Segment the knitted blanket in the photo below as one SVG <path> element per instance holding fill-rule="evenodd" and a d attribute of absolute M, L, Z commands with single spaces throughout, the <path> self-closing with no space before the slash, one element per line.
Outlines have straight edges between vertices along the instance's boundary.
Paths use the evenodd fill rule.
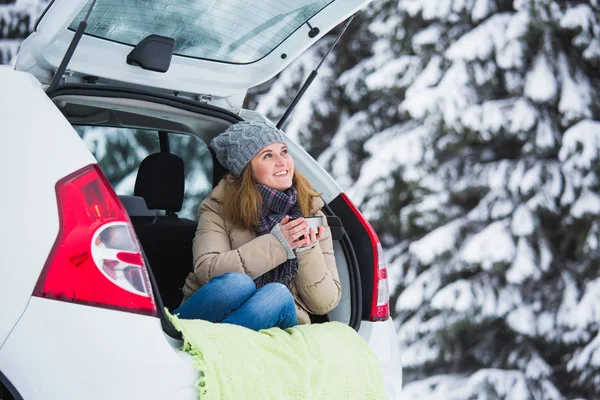
<path fill-rule="evenodd" d="M 201 400 L 241 399 L 314 400 L 358 399 L 363 400 L 384 399 L 384 387 L 382 370 L 378 360 L 366 343 L 352 328 L 337 322 L 298 326 L 285 330 L 274 328 L 257 332 L 231 324 L 216 324 L 200 320 L 185 320 L 170 316 L 173 325 L 181 332 L 184 339 L 183 349 L 192 355 L 194 366 L 201 374 L 196 384 Z"/>

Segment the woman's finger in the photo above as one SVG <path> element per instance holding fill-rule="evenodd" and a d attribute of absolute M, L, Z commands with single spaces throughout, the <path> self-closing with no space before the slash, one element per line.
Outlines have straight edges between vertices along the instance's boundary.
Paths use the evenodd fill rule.
<path fill-rule="evenodd" d="M 286 224 L 289 228 L 292 228 L 297 226 L 303 223 L 306 223 L 305 219 L 301 217 L 299 218 L 292 219 L 288 216 L 285 217 L 289 220 L 288 221 Z"/>
<path fill-rule="evenodd" d="M 299 222 L 292 226 L 292 222 L 295 222 L 295 220 L 293 221 L 281 226 L 282 233 L 283 232 L 289 232 L 290 234 L 294 234 L 298 232 L 306 230 L 307 226 L 308 226 L 307 222 L 303 221 Z"/>
<path fill-rule="evenodd" d="M 301 237 L 306 238 L 310 235 L 309 234 L 308 230 L 304 229 L 305 230 L 299 230 L 298 232 L 294 233 L 294 237 L 297 239 L 300 239 Z M 304 240 L 303 238 L 302 240 Z"/>
<path fill-rule="evenodd" d="M 316 234 L 316 230 L 312 228 L 310 230 L 310 243 L 311 245 L 317 241 Z"/>
<path fill-rule="evenodd" d="M 317 239 L 319 239 L 320 241 L 320 239 L 324 234 L 324 228 L 325 230 L 324 226 L 319 226 L 318 228 Z"/>

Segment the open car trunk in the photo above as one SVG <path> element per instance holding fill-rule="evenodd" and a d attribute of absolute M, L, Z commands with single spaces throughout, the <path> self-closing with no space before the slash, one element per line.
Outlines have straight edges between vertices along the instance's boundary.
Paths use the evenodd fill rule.
<path fill-rule="evenodd" d="M 180 304 L 182 297 L 181 291 L 185 278 L 193 269 L 191 247 L 197 219 L 195 213 L 202 199 L 206 197 L 226 172 L 207 147 L 211 139 L 242 118 L 238 115 L 216 107 L 167 95 L 158 95 L 140 90 L 129 90 L 113 87 L 77 84 L 61 86 L 54 94 L 53 101 L 76 129 L 97 159 L 98 163 L 129 213 L 134 228 L 143 248 L 163 329 L 170 337 L 180 337 L 167 318 L 165 307 L 172 311 Z M 339 197 L 332 188 L 317 186 L 328 179 L 314 179 L 315 188 L 323 193 L 324 200 L 335 207 L 326 206 L 323 211 L 328 215 L 334 238 L 335 255 L 342 285 L 342 299 L 339 306 L 327 315 L 311 317 L 315 323 L 336 320 L 344 323 L 358 330 L 363 313 L 362 279 L 351 238 L 343 228 L 347 222 L 334 215 L 334 208 L 344 209 L 335 199 Z M 168 204 L 178 201 L 168 198 L 164 207 L 155 197 L 163 192 L 173 192 L 172 183 L 157 176 L 140 177 L 144 161 L 151 158 L 169 158 L 174 154 L 183 159 L 186 180 L 182 184 L 183 205 L 180 210 Z M 308 163 L 297 163 L 299 170 L 309 176 L 329 175 L 319 167 L 306 171 L 301 170 Z M 289 143 L 291 155 L 308 158 L 317 165 L 297 144 Z M 149 169 L 171 170 L 169 163 Z M 245 116 L 251 119 L 255 114 L 249 112 Z M 352 215 L 346 214 L 345 219 L 351 219 Z M 144 189 L 141 181 L 147 181 Z"/>

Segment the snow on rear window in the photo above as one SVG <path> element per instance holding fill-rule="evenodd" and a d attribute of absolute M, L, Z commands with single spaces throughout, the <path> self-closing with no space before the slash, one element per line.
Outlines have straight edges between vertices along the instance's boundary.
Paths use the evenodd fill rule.
<path fill-rule="evenodd" d="M 239 64 L 254 62 L 266 56 L 302 25 L 333 1 L 331 0 L 265 0 L 259 1 L 239 0 L 97 0 L 88 20 L 86 34 L 133 46 L 152 33 L 173 38 L 175 42 L 175 54 L 192 57 Z M 75 30 L 88 11 L 90 1 L 81 11 L 68 28 Z"/>

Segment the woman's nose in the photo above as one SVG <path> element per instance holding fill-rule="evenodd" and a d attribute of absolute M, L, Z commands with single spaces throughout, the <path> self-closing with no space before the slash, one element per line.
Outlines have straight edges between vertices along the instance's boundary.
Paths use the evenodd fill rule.
<path fill-rule="evenodd" d="M 285 159 L 280 155 L 276 155 L 276 165 L 281 166 L 285 164 Z"/>

